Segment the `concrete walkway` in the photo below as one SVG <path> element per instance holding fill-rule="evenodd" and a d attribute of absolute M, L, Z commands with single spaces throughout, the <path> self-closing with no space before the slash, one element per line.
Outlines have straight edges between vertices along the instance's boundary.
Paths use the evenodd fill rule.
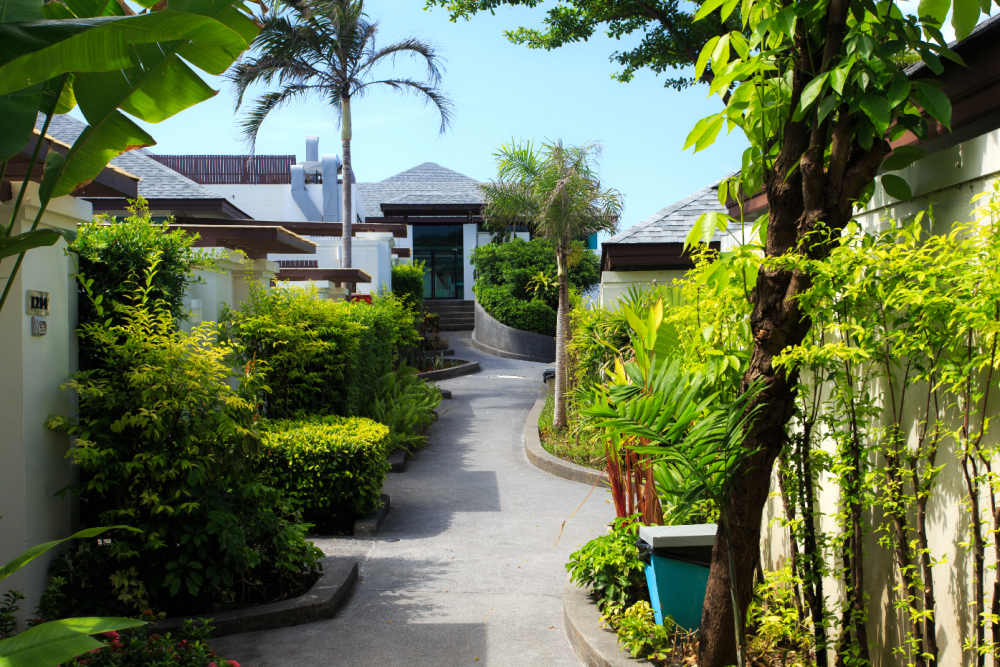
<path fill-rule="evenodd" d="M 471 347 L 468 333 L 448 334 L 457 358 L 480 361 L 482 373 L 440 382 L 456 398 L 444 401 L 426 447 L 410 460 L 405 473 L 389 475 L 386 485 L 392 508 L 376 540 L 316 539 L 328 555 L 356 555 L 362 563 L 359 583 L 333 619 L 291 628 L 226 637 L 212 642 L 221 657 L 238 660 L 244 667 L 356 667 L 492 665 L 514 667 L 580 665 L 564 633 L 561 600 L 568 554 L 600 533 L 615 514 L 607 490 L 595 489 L 579 512 L 568 521 L 558 545 L 554 546 L 563 521 L 581 504 L 590 487 L 551 476 L 531 466 L 524 456 L 522 435 L 526 417 L 539 392 L 544 364 L 508 360 L 484 354 Z"/>

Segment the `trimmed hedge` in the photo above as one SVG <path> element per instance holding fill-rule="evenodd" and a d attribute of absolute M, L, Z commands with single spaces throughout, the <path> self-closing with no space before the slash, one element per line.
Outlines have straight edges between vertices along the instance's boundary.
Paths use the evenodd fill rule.
<path fill-rule="evenodd" d="M 263 423 L 262 472 L 270 478 L 270 482 L 301 508 L 304 520 L 324 528 L 343 528 L 355 519 L 375 511 L 380 505 L 380 495 L 389 467 L 386 451 L 390 433 L 389 428 L 370 419 L 357 417 L 332 417 L 328 416 L 297 420 L 276 420 Z"/>
<path fill-rule="evenodd" d="M 392 293 L 416 312 L 422 311 L 424 301 L 424 262 L 412 262 L 414 263 L 400 264 L 392 267 Z"/>
<path fill-rule="evenodd" d="M 268 292 L 254 285 L 241 311 L 225 310 L 220 325 L 223 339 L 233 342 L 242 352 L 241 365 L 263 361 L 270 393 L 265 396 L 267 416 L 272 419 L 288 419 L 310 414 L 358 415 L 373 398 L 379 378 L 394 368 L 400 349 L 415 344 L 417 337 L 414 312 L 392 294 L 374 295 L 372 303 L 331 301 L 316 298 L 315 288 L 285 287 Z"/>
<path fill-rule="evenodd" d="M 477 299 L 486 312 L 505 325 L 517 329 L 555 337 L 557 313 L 542 300 L 523 301 L 516 298 L 503 286 L 481 285 L 477 284 L 474 289 Z"/>

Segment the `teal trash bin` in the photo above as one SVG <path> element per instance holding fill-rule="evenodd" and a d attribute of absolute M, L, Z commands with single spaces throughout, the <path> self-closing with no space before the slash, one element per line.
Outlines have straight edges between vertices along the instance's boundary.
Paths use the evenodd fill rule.
<path fill-rule="evenodd" d="M 665 617 L 672 617 L 677 625 L 688 630 L 699 630 L 707 585 L 713 547 L 717 530 L 717 524 L 700 524 L 676 526 L 640 526 L 638 546 L 646 564 L 645 572 L 656 623 L 662 625 Z"/>

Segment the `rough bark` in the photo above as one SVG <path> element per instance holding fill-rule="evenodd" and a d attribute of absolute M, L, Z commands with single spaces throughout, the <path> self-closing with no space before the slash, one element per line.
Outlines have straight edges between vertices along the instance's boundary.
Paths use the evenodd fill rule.
<path fill-rule="evenodd" d="M 557 429 L 563 429 L 567 427 L 566 403 L 565 394 L 567 384 L 566 371 L 566 347 L 568 323 L 567 318 L 569 303 L 569 291 L 566 244 L 560 244 L 556 249 L 558 273 L 558 298 L 556 344 L 556 369 L 553 426 Z"/>
<path fill-rule="evenodd" d="M 795 410 L 795 389 L 798 371 L 777 370 L 773 359 L 786 349 L 802 343 L 812 324 L 800 311 L 795 298 L 811 286 L 810 275 L 800 271 L 790 271 L 765 265 L 759 271 L 750 323 L 755 345 L 741 386 L 744 390 L 757 381 L 763 381 L 763 389 L 752 404 L 760 406 L 755 422 L 746 434 L 745 445 L 754 452 L 745 461 L 728 502 L 738 597 L 744 615 L 751 599 L 754 569 L 759 557 L 761 522 L 770 489 L 773 466 L 786 441 L 786 427 Z M 889 148 L 884 141 L 876 141 L 868 152 L 853 144 L 853 120 L 848 108 L 840 108 L 833 128 L 830 120 L 817 125 L 812 119 L 785 122 L 782 146 L 773 165 L 769 165 L 765 185 L 770 215 L 765 254 L 774 258 L 792 250 L 816 259 L 828 255 L 831 244 L 813 242 L 812 234 L 822 222 L 829 229 L 840 230 L 852 219 L 853 201 L 874 177 Z M 699 664 L 703 667 L 725 667 L 736 663 L 726 537 L 720 528 L 716 538 L 701 625 Z M 831 0 L 827 10 L 827 32 L 822 54 L 811 53 L 806 36 L 797 35 L 799 59 L 793 74 L 790 107 L 795 109 L 818 61 L 825 70 L 832 57 L 841 51 L 849 4 L 848 0 Z M 824 164 L 825 147 L 830 146 L 829 164 Z"/>

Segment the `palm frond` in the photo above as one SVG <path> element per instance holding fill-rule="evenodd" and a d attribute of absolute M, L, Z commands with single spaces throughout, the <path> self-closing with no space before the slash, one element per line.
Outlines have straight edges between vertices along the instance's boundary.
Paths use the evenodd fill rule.
<path fill-rule="evenodd" d="M 244 141 L 252 153 L 253 151 L 260 128 L 269 113 L 295 99 L 305 97 L 317 87 L 300 84 L 289 84 L 284 86 L 280 90 L 266 93 L 258 97 L 240 125 Z"/>
<path fill-rule="evenodd" d="M 384 86 L 396 91 L 406 93 L 412 93 L 422 98 L 426 104 L 433 104 L 440 115 L 440 124 L 439 131 L 442 135 L 450 126 L 453 120 L 453 103 L 434 87 L 420 81 L 405 78 L 403 79 L 386 79 L 361 83 L 354 89 L 352 94 L 363 96 L 365 89 L 375 86 Z"/>

